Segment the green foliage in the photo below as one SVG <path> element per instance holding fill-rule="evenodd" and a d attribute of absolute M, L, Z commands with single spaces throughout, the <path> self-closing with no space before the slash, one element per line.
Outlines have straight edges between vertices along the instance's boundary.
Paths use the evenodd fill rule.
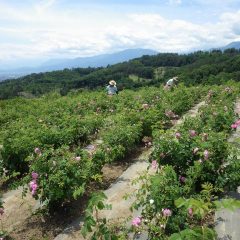
<path fill-rule="evenodd" d="M 233 49 L 229 52 L 227 51 L 223 52 L 219 51 L 203 52 L 199 51 L 194 53 L 186 54 L 163 53 L 153 56 L 144 56 L 140 58 L 117 64 L 103 68 L 82 68 L 66 69 L 62 70 L 36 74 L 34 73 L 17 79 L 0 82 L 0 99 L 6 99 L 18 96 L 26 96 L 30 97 L 39 96 L 54 91 L 60 92 L 61 95 L 64 96 L 75 89 L 93 89 L 105 86 L 111 78 L 118 81 L 118 86 L 120 90 L 128 88 L 129 89 L 153 85 L 158 85 L 164 82 L 172 76 L 177 75 L 180 77 L 181 81 L 188 85 L 203 84 L 222 84 L 231 79 L 238 81 L 240 80 L 240 68 L 239 70 L 240 55 L 239 50 Z M 163 69 L 160 75 L 159 69 Z"/>
<path fill-rule="evenodd" d="M 200 109 L 200 116 L 195 118 L 187 118 L 179 130 L 162 132 L 155 134 L 155 146 L 152 158 L 158 161 L 162 165 L 168 164 L 172 165 L 178 174 L 186 178 L 185 187 L 189 191 L 201 190 L 201 184 L 205 182 L 218 183 L 219 186 L 225 186 L 224 183 L 229 182 L 223 175 L 227 176 L 226 170 L 231 168 L 232 164 L 236 166 L 239 161 L 232 161 L 228 160 L 230 153 L 230 149 L 227 143 L 227 133 L 229 133 L 234 119 L 233 101 L 236 96 L 237 92 L 222 87 L 214 89 L 211 93 L 208 105 L 204 106 Z M 237 174 L 234 174 L 235 171 L 231 169 L 232 179 L 236 178 L 238 180 Z M 175 136 L 176 131 L 180 133 L 182 137 L 176 138 Z M 193 129 L 196 134 L 191 138 L 190 133 Z M 235 187 L 235 183 L 238 181 L 233 181 Z M 207 150 L 207 157 L 205 155 Z M 214 112 L 214 118 L 212 115 Z"/>
<path fill-rule="evenodd" d="M 34 154 L 36 155 L 29 157 L 28 161 L 30 162 L 30 173 L 35 172 L 39 175 L 37 179 L 37 184 L 38 186 L 36 194 L 32 194 L 36 199 L 40 198 L 40 201 L 49 206 L 49 208 L 53 208 L 60 205 L 63 200 L 77 198 L 80 196 L 82 196 L 85 191 L 86 183 L 90 181 L 92 176 L 96 173 L 93 172 L 93 163 L 87 156 L 84 152 L 81 154 L 80 159 L 77 159 L 74 153 L 69 152 L 68 146 L 64 146 L 55 150 L 53 149 L 43 150 L 41 155 Z M 22 180 L 27 184 L 31 183 L 31 176 L 27 176 Z"/>
<path fill-rule="evenodd" d="M 240 157 L 239 149 L 237 148 L 233 148 L 231 152 L 231 156 L 230 154 L 227 159 L 227 164 L 223 165 L 220 171 L 221 173 L 217 180 L 218 185 L 226 190 L 235 191 L 238 186 L 239 186 L 240 178 L 240 173 L 239 175 L 240 169 L 240 161 L 239 157 Z"/>
<path fill-rule="evenodd" d="M 200 115 L 195 118 L 187 118 L 184 123 L 173 130 L 158 130 L 154 131 L 154 149 L 151 157 L 152 165 L 156 172 L 152 173 L 144 172 L 134 183 L 140 184 L 140 188 L 132 195 L 136 198 L 131 209 L 141 209 L 141 226 L 133 229 L 134 233 L 143 229 L 148 232 L 148 238 L 153 239 L 215 239 L 216 233 L 213 228 L 213 216 L 215 211 L 222 208 L 226 208 L 233 210 L 239 207 L 239 201 L 232 199 L 219 199 L 223 191 L 230 189 L 235 190 L 239 179 L 239 151 L 232 147 L 227 143 L 227 139 L 231 130 L 231 124 L 236 120 L 233 103 L 238 93 L 238 88 L 234 89 L 221 87 L 216 87 L 209 91 L 206 101 L 208 105 L 200 108 Z M 164 210 L 168 212 L 167 221 L 164 220 Z M 180 112 L 184 110 L 178 107 L 174 110 L 180 109 Z M 183 96 L 182 103 L 185 101 Z"/>
<path fill-rule="evenodd" d="M 178 102 L 189 102 L 188 108 L 207 90 L 201 90 L 180 86 L 175 91 L 167 92 L 160 88 L 144 88 L 136 92 L 127 90 L 112 98 L 108 98 L 104 93 L 94 92 L 85 92 L 61 98 L 58 94 L 53 94 L 36 99 L 22 100 L 10 100 L 0 104 L 4 114 L 0 119 L 3 126 L 1 130 L 1 141 L 3 145 L 1 149 L 2 158 L 1 169 L 8 169 L 8 179 L 16 172 L 20 172 L 21 176 L 26 176 L 23 181 L 28 184 L 31 180 L 30 173 L 35 172 L 39 173 L 37 193 L 33 194 L 49 207 L 60 205 L 66 201 L 77 198 L 83 194 L 90 180 L 97 180 L 101 178 L 101 171 L 104 163 L 122 159 L 140 144 L 143 136 L 151 136 L 152 132 L 170 125 L 171 119 L 166 117 L 165 112 L 171 110 L 173 102 L 177 100 L 178 95 L 185 95 Z M 100 138 L 103 143 L 90 145 L 94 149 L 84 153 L 83 148 L 96 138 Z M 187 110 L 187 104 L 183 109 L 180 103 L 175 109 L 180 114 Z M 72 159 L 80 156 L 82 161 L 76 162 Z M 42 154 L 33 153 L 38 147 Z"/>
<path fill-rule="evenodd" d="M 124 124 L 118 124 L 114 126 L 113 126 L 107 131 L 103 133 L 102 137 L 104 142 L 106 143 L 104 147 L 108 149 L 108 161 L 112 162 L 113 161 L 124 157 L 126 153 L 127 152 L 133 148 L 140 139 L 141 133 L 141 125 L 139 124 L 127 125 L 127 123 Z"/>
<path fill-rule="evenodd" d="M 154 201 L 155 203 L 156 211 L 161 211 L 162 208 L 173 208 L 174 203 L 174 199 L 175 199 L 181 196 L 181 192 L 179 180 L 178 181 L 177 175 L 171 166 L 166 165 L 160 172 L 150 178 L 151 184 L 149 189 L 149 193 L 151 197 Z"/>
<path fill-rule="evenodd" d="M 181 136 L 180 140 L 175 137 L 173 132 L 169 131 L 161 135 L 155 143 L 155 148 L 153 156 L 153 159 L 157 159 L 161 165 L 169 164 L 172 165 L 179 175 L 186 176 L 186 172 L 189 167 L 194 165 L 196 161 L 202 161 L 202 174 L 199 179 L 202 183 L 206 181 L 215 181 L 217 176 L 213 178 L 212 174 L 219 170 L 222 164 L 228 156 L 228 151 L 226 139 L 225 135 L 221 133 L 213 133 L 209 136 L 207 141 L 203 140 L 201 135 L 193 137 L 190 136 L 188 131 L 181 131 Z M 209 155 L 208 159 L 204 159 L 204 152 L 209 151 Z M 197 149 L 195 154 L 194 151 L 195 149 Z"/>
<path fill-rule="evenodd" d="M 191 229 L 190 228 L 186 229 L 183 230 L 178 233 L 175 233 L 171 235 L 168 239 L 171 240 L 212 240 L 216 239 L 216 233 L 211 228 L 205 227 L 195 227 Z"/>
<path fill-rule="evenodd" d="M 89 233 L 92 236 L 89 236 L 91 240 L 118 240 L 119 238 L 114 234 L 111 231 L 107 225 L 107 221 L 106 218 L 100 218 L 98 215 L 100 210 L 107 209 L 107 210 L 111 210 L 111 205 L 104 204 L 104 200 L 108 199 L 107 198 L 103 192 L 98 192 L 100 193 L 93 193 L 88 203 L 88 205 L 85 211 L 85 215 L 84 224 L 81 230 L 81 232 L 84 238 L 86 238 Z"/>
<path fill-rule="evenodd" d="M 232 211 L 236 210 L 236 209 L 240 208 L 240 201 L 235 199 L 231 199 L 232 198 L 228 199 L 222 199 L 219 201 L 215 201 L 214 203 L 216 206 L 217 210 L 222 209 L 228 209 Z"/>

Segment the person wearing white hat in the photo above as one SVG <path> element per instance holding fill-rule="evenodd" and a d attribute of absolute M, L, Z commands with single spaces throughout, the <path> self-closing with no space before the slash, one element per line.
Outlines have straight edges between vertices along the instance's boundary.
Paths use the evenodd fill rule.
<path fill-rule="evenodd" d="M 176 76 L 168 80 L 165 86 L 165 89 L 169 90 L 173 88 L 177 83 L 178 81 L 178 77 Z"/>
<path fill-rule="evenodd" d="M 106 89 L 107 90 L 107 94 L 111 96 L 117 94 L 118 92 L 118 90 L 116 86 L 116 82 L 114 80 L 110 80 L 112 81 L 109 81 L 109 84 Z"/>

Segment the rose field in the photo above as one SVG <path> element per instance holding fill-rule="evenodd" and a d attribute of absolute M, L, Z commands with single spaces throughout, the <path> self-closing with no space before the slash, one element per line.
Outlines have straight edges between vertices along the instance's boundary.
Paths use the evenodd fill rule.
<path fill-rule="evenodd" d="M 239 151 L 240 127 L 240 84 L 229 80 L 224 85 L 198 86 L 187 86 L 180 84 L 169 92 L 160 87 L 143 87 L 133 90 L 126 89 L 111 97 L 99 90 L 94 91 L 86 90 L 71 92 L 65 96 L 52 92 L 37 98 L 28 99 L 20 97 L 0 101 L 0 178 L 0 240 L 15 239 L 89 239 L 122 240 L 126 239 L 179 240 L 217 239 L 218 233 L 216 229 L 216 212 L 226 209 L 234 211 L 240 207 L 240 201 L 230 197 L 230 193 L 235 192 L 240 184 L 240 155 Z M 119 182 L 123 181 L 123 176 L 144 154 L 143 159 L 136 171 L 130 171 L 131 184 L 121 192 L 117 186 L 115 195 L 107 194 Z M 74 223 L 76 219 L 81 219 L 77 225 L 77 230 L 71 230 L 65 234 L 65 230 Z M 122 206 L 130 210 L 125 212 Z M 15 200 L 10 201 L 10 194 Z M 117 201 L 111 201 L 115 196 Z"/>

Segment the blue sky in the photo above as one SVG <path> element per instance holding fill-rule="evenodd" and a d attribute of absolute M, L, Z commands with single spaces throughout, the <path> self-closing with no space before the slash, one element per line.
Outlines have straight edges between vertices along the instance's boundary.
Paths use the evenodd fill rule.
<path fill-rule="evenodd" d="M 2 67 L 12 65 L 18 67 L 24 65 L 36 65 L 52 58 L 71 58 L 81 56 L 87 56 L 118 51 L 128 48 L 150 48 L 162 52 L 185 52 L 200 49 L 207 49 L 224 45 L 231 42 L 240 40 L 240 0 L 234 0 L 111 0 L 7 0 L 0 0 L 0 63 Z"/>

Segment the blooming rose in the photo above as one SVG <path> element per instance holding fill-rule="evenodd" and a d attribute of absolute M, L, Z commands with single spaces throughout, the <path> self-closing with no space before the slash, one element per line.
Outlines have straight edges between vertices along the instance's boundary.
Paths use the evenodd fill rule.
<path fill-rule="evenodd" d="M 157 169 L 158 165 L 157 161 L 155 160 L 153 160 L 152 163 L 152 167 L 153 169 Z"/>
<path fill-rule="evenodd" d="M 172 211 L 171 210 L 166 208 L 167 209 L 162 209 L 163 216 L 168 217 L 172 215 Z"/>
<path fill-rule="evenodd" d="M 205 150 L 203 154 L 204 155 L 204 159 L 207 160 L 209 158 L 209 154 L 208 150 Z"/>
<path fill-rule="evenodd" d="M 193 209 L 191 208 L 189 208 L 188 211 L 189 216 L 192 217 L 193 215 Z"/>
<path fill-rule="evenodd" d="M 183 183 L 187 180 L 186 179 L 184 176 L 179 176 L 179 181 Z"/>
<path fill-rule="evenodd" d="M 197 135 L 196 131 L 195 130 L 191 130 L 189 131 L 190 137 L 193 137 Z"/>
<path fill-rule="evenodd" d="M 34 151 L 36 154 L 41 155 L 41 152 L 40 147 L 39 149 L 38 147 L 34 149 Z"/>
<path fill-rule="evenodd" d="M 32 180 L 29 184 L 31 193 L 33 197 L 35 195 L 38 187 L 36 180 Z"/>
<path fill-rule="evenodd" d="M 32 177 L 33 179 L 37 179 L 38 177 L 38 173 L 34 172 L 32 172 Z"/>
<path fill-rule="evenodd" d="M 141 217 L 135 217 L 132 221 L 132 225 L 138 227 L 141 223 Z"/>
<path fill-rule="evenodd" d="M 234 123 L 234 124 L 231 125 L 232 130 L 233 129 L 235 129 L 239 126 L 238 125 Z"/>
<path fill-rule="evenodd" d="M 181 138 L 181 135 L 178 131 L 175 135 L 176 138 L 179 139 Z"/>

